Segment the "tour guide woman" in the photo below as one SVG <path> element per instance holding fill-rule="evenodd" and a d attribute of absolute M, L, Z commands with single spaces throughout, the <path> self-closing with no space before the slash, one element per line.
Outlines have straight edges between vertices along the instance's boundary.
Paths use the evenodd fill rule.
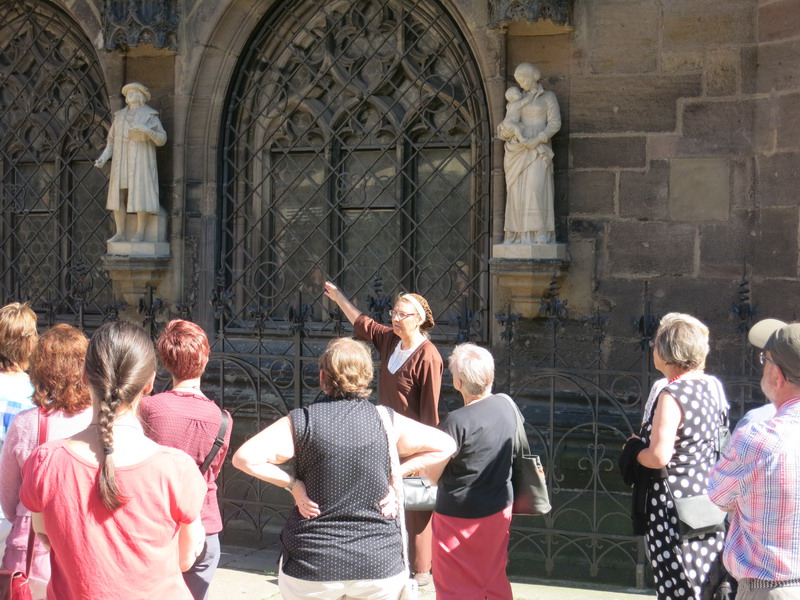
<path fill-rule="evenodd" d="M 330 341 L 319 361 L 320 384 L 326 396 L 310 405 L 294 410 L 243 444 L 233 458 L 234 466 L 258 478 L 286 489 L 296 502 L 281 535 L 283 549 L 279 574 L 279 586 L 282 597 L 288 600 L 312 598 L 369 598 L 373 600 L 396 600 L 408 577 L 403 555 L 401 531 L 398 525 L 396 495 L 389 492 L 392 479 L 389 439 L 378 409 L 368 400 L 373 371 L 371 354 L 366 345 L 349 337 Z M 391 437 L 400 457 L 409 457 L 396 475 L 404 475 L 423 468 L 440 466 L 455 450 L 455 443 L 447 434 L 404 417 L 389 409 L 383 409 L 393 422 Z M 296 456 L 294 478 L 277 466 Z"/>
<path fill-rule="evenodd" d="M 401 295 L 390 312 L 392 327 L 387 327 L 379 324 L 359 311 L 334 284 L 326 281 L 324 293 L 337 304 L 354 327 L 355 336 L 374 345 L 379 352 L 381 363 L 379 389 L 379 403 L 393 409 L 400 414 L 430 426 L 438 425 L 438 404 L 441 387 L 443 364 L 440 354 L 425 332 L 434 326 L 434 320 L 427 302 L 421 295 L 408 293 Z M 405 516 L 409 534 L 409 557 L 412 572 L 420 586 L 430 583 L 431 553 L 431 511 L 408 511 Z"/>

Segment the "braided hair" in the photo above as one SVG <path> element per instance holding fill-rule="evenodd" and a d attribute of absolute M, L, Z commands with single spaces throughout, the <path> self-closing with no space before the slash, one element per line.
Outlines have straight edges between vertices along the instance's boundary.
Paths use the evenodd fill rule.
<path fill-rule="evenodd" d="M 144 330 L 130 322 L 120 321 L 105 324 L 98 329 L 89 342 L 85 364 L 85 373 L 89 385 L 99 402 L 97 421 L 99 439 L 102 449 L 98 482 L 99 491 L 102 501 L 107 508 L 114 510 L 122 506 L 126 501 L 117 485 L 113 457 L 114 445 L 113 424 L 121 408 L 126 408 L 139 397 L 156 370 L 156 360 L 153 345 Z"/>

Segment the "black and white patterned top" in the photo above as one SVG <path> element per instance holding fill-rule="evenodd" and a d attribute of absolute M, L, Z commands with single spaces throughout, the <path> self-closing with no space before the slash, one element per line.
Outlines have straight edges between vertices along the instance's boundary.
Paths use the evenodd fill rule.
<path fill-rule="evenodd" d="M 294 507 L 281 535 L 283 546 L 283 573 L 308 581 L 329 581 L 379 579 L 395 576 L 405 569 L 399 521 L 382 517 L 378 502 L 388 494 L 390 482 L 390 462 L 387 438 L 377 409 L 368 400 L 338 400 L 324 398 L 312 405 L 291 411 L 290 416 L 295 443 L 296 475 L 305 485 L 309 497 L 320 505 L 321 514 L 316 518 L 304 519 Z"/>
<path fill-rule="evenodd" d="M 683 417 L 676 433 L 674 453 L 667 465 L 667 487 L 661 479 L 654 479 L 648 492 L 648 524 L 646 534 L 649 556 L 655 579 L 657 600 L 701 600 L 702 592 L 712 566 L 724 545 L 724 534 L 720 532 L 685 540 L 680 539 L 677 526 L 677 515 L 673 499 L 706 493 L 708 472 L 717 459 L 717 446 L 721 424 L 727 426 L 729 408 L 722 385 L 715 377 L 703 374 L 695 374 L 669 383 L 662 391 L 670 394 L 679 403 Z M 649 445 L 653 427 L 653 419 L 656 406 L 663 399 L 659 396 L 646 416 L 642 434 L 643 441 Z"/>

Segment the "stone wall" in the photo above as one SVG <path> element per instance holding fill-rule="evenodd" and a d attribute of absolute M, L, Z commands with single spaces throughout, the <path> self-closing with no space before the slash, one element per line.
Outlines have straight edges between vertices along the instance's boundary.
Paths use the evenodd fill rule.
<path fill-rule="evenodd" d="M 654 314 L 686 310 L 710 324 L 716 352 L 711 361 L 724 371 L 737 368 L 742 340 L 738 320 L 730 315 L 731 305 L 739 301 L 739 282 L 746 277 L 758 315 L 797 320 L 798 262 L 797 135 L 800 118 L 800 72 L 797 67 L 800 42 L 800 1 L 729 0 L 723 4 L 712 0 L 576 0 L 572 31 L 566 35 L 544 36 L 510 27 L 508 33 L 508 71 L 524 59 L 542 66 L 546 85 L 555 90 L 566 115 L 564 128 L 557 138 L 557 211 L 573 258 L 561 294 L 568 299 L 572 318 L 586 317 L 596 310 L 610 315 L 607 344 L 609 357 L 639 336 L 631 324 L 642 312 L 647 294 Z"/>
<path fill-rule="evenodd" d="M 800 319 L 794 297 L 798 290 L 798 169 L 800 105 L 800 0 L 573 0 L 571 24 L 515 22 L 498 27 L 488 25 L 488 3 L 481 0 L 449 0 L 445 4 L 468 37 L 484 79 L 493 128 L 503 117 L 503 94 L 517 63 L 531 61 L 542 69 L 545 86 L 558 94 L 564 126 L 553 142 L 556 158 L 557 239 L 568 243 L 571 260 L 560 294 L 569 300 L 570 318 L 580 319 L 598 311 L 609 316 L 607 354 L 638 337 L 630 322 L 642 313 L 646 295 L 656 315 L 675 310 L 692 312 L 711 324 L 720 365 L 733 366 L 742 337 L 728 310 L 739 298 L 739 282 L 746 277 L 759 316 Z M 159 295 L 169 300 L 195 298 L 200 320 L 210 325 L 213 316 L 206 300 L 212 292 L 217 202 L 217 149 L 224 98 L 238 58 L 255 26 L 273 3 L 269 0 L 186 0 L 181 3 L 177 51 L 153 50 L 144 45 L 125 53 L 105 51 L 100 31 L 103 3 L 98 0 L 75 0 L 59 3 L 78 20 L 96 47 L 106 76 L 111 108 L 121 107 L 119 88 L 125 81 L 140 79 L 153 89 L 153 104 L 160 112 L 170 140 L 159 156 L 163 203 L 170 215 L 174 262 Z M 493 234 L 496 242 L 502 235 L 503 203 L 502 144 L 492 144 Z"/>

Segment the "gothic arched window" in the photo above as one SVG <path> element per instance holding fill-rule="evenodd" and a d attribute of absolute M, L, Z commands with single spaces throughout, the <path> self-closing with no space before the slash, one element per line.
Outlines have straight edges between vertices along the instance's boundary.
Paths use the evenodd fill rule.
<path fill-rule="evenodd" d="M 485 314 L 487 307 L 487 271 L 489 238 L 488 173 L 489 130 L 484 91 L 472 53 L 451 17 L 433 0 L 335 0 L 324 3 L 296 0 L 279 3 L 256 29 L 244 52 L 227 98 L 222 135 L 221 241 L 218 285 L 227 301 L 226 329 L 245 331 L 252 326 L 254 313 L 276 331 L 287 328 L 286 306 L 295 305 L 298 292 L 310 307 L 310 320 L 322 328 L 329 317 L 320 293 L 325 279 L 336 281 L 346 294 L 363 302 L 378 280 L 386 296 L 401 291 L 415 291 L 427 297 L 441 326 L 433 333 L 452 338 L 458 331 L 458 315 Z M 486 318 L 473 331 L 485 340 Z"/>
<path fill-rule="evenodd" d="M 55 314 L 70 315 L 99 312 L 101 305 L 111 299 L 111 286 L 100 264 L 108 234 L 105 200 L 106 176 L 92 165 L 104 145 L 109 115 L 103 78 L 94 52 L 78 26 L 62 10 L 42 0 L 0 1 L 0 178 L 0 199 L 3 203 L 0 225 L 0 301 L 30 300 L 34 307 Z"/>

